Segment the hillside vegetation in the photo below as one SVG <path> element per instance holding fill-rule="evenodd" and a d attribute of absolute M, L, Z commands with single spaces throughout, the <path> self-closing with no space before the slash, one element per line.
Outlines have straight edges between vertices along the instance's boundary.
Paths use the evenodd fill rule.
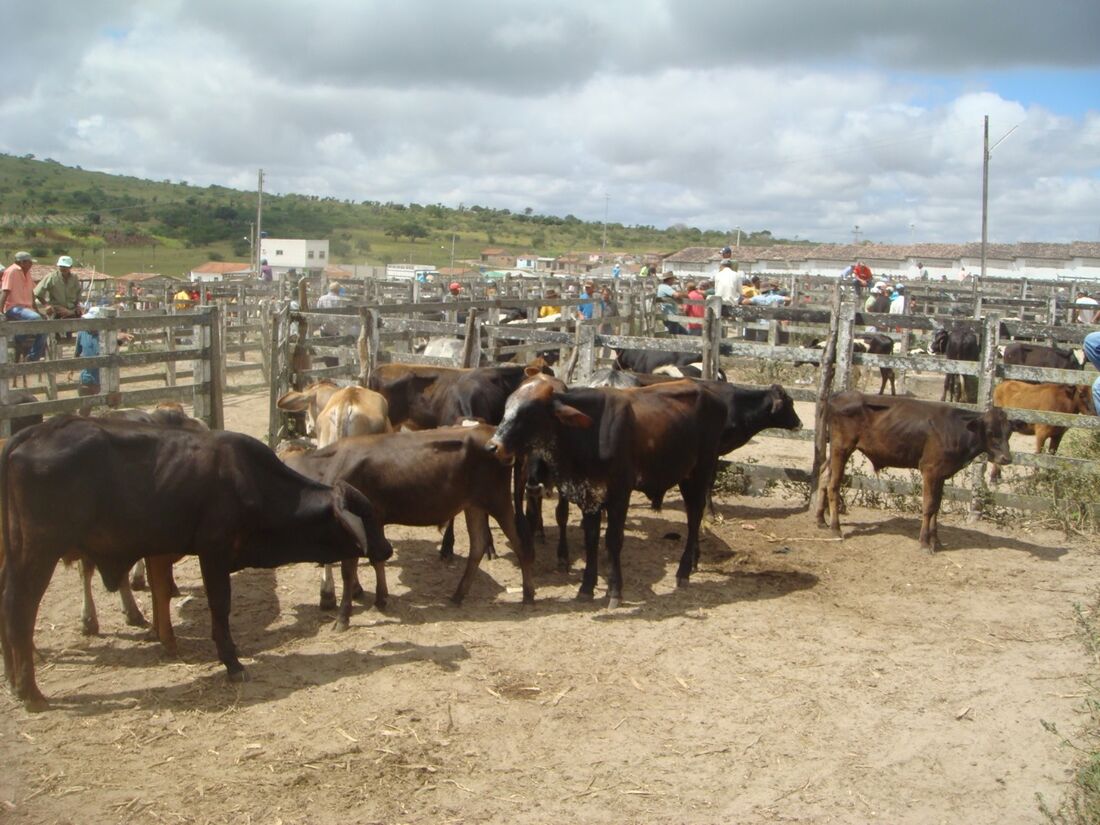
<path fill-rule="evenodd" d="M 26 248 L 43 261 L 60 254 L 72 254 L 80 265 L 95 266 L 113 275 L 136 271 L 154 271 L 175 277 L 208 260 L 247 261 L 250 257 L 250 227 L 256 216 L 256 193 L 218 186 L 198 187 L 183 181 L 154 181 L 67 167 L 53 160 L 0 155 L 0 260 L 8 262 L 15 251 Z M 394 261 L 450 266 L 453 247 L 455 261 L 476 260 L 485 246 L 498 246 L 512 252 L 555 256 L 572 251 L 600 251 L 604 238 L 604 224 L 566 216 L 539 215 L 529 208 L 519 212 L 475 205 L 452 208 L 437 204 L 359 202 L 314 196 L 264 194 L 263 229 L 270 237 L 328 238 L 332 263 L 383 265 Z M 663 229 L 607 223 L 606 248 L 609 253 L 671 252 L 692 245 L 720 246 L 728 240 L 728 233 L 680 226 Z M 765 230 L 742 235 L 741 244 L 779 242 Z"/>

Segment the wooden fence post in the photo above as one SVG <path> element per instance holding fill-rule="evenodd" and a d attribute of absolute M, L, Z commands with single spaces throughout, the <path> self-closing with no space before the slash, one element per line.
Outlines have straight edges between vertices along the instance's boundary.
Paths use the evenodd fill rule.
<path fill-rule="evenodd" d="M 358 348 L 359 368 L 358 385 L 366 388 L 377 364 L 379 347 L 379 318 L 374 310 L 364 307 L 359 307 L 360 333 L 358 340 Z"/>
<path fill-rule="evenodd" d="M 225 382 L 225 340 L 223 336 L 224 323 L 226 315 L 216 303 L 209 308 L 208 321 L 210 344 L 207 368 L 208 387 L 207 392 L 207 423 L 212 430 L 224 430 L 224 417 L 223 394 Z"/>
<path fill-rule="evenodd" d="M 830 325 L 819 369 L 819 384 L 815 408 L 814 452 L 810 480 L 810 512 L 816 512 L 820 491 L 819 479 L 827 458 L 828 439 L 827 422 L 827 403 L 832 391 L 836 369 L 836 359 L 841 311 L 840 290 L 834 290 L 830 319 Z"/>
<path fill-rule="evenodd" d="M 709 380 L 716 380 L 720 361 L 720 349 L 722 333 L 721 323 L 722 299 L 717 296 L 711 296 L 706 299 L 702 338 L 703 350 L 702 358 L 703 364 L 703 378 Z"/>
<path fill-rule="evenodd" d="M 979 361 L 980 367 L 976 402 L 980 412 L 992 408 L 994 381 L 995 359 L 998 349 L 998 343 L 1001 318 L 999 313 L 991 313 L 985 317 Z M 987 491 L 986 474 L 987 459 L 984 454 L 970 464 L 971 492 L 967 520 L 971 522 L 980 520 L 982 516 L 982 508 Z"/>
<path fill-rule="evenodd" d="M 837 340 L 836 349 L 836 359 L 837 367 L 834 382 L 837 392 L 850 389 L 852 374 L 852 364 L 854 336 L 854 326 L 856 309 L 855 304 L 841 301 L 838 316 Z"/>
<path fill-rule="evenodd" d="M 4 316 L 0 313 L 0 366 L 7 366 L 10 362 L 10 357 L 15 347 L 9 348 L 9 341 L 8 332 L 11 328 L 11 323 L 4 320 Z M 0 377 L 0 406 L 7 408 L 10 404 L 10 386 L 8 377 Z M 0 423 L 0 437 L 6 439 L 10 437 L 12 420 L 8 418 L 1 418 Z"/>
<path fill-rule="evenodd" d="M 460 366 L 466 368 L 472 368 L 479 366 L 481 349 L 480 340 L 481 323 L 479 316 L 479 311 L 471 306 L 467 315 L 464 344 L 462 349 Z"/>
<path fill-rule="evenodd" d="M 217 355 L 211 348 L 210 314 L 204 312 L 196 321 L 192 328 L 192 339 L 198 351 L 197 357 L 192 362 L 192 400 L 194 417 L 207 422 L 210 415 L 208 390 L 203 387 L 210 381 L 210 364 Z"/>
<path fill-rule="evenodd" d="M 289 387 L 289 306 L 284 303 L 280 310 L 271 312 L 271 354 L 269 390 L 269 421 L 268 444 L 273 448 L 277 445 L 281 428 L 281 416 L 276 402 Z"/>

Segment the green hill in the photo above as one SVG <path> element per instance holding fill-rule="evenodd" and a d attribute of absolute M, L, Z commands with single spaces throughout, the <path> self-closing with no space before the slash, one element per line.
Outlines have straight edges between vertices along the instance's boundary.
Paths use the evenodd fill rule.
<path fill-rule="evenodd" d="M 148 270 L 179 277 L 206 260 L 249 260 L 250 228 L 256 213 L 256 193 L 218 186 L 198 187 L 183 181 L 154 181 L 67 167 L 53 160 L 0 155 L 0 260 L 9 261 L 16 250 L 27 249 L 43 261 L 60 254 L 72 254 L 82 266 L 95 266 L 114 275 Z M 600 251 L 605 226 L 568 215 L 562 217 L 478 206 L 460 207 L 341 200 L 314 196 L 264 194 L 263 229 L 271 237 L 328 238 L 332 263 L 381 264 L 404 261 L 449 266 L 454 239 L 454 261 L 477 259 L 482 248 L 495 245 L 512 252 L 555 256 L 571 251 Z M 605 227 L 608 253 L 670 252 L 692 245 L 722 246 L 729 234 L 680 226 L 666 229 L 610 223 Z M 776 243 L 768 231 L 743 235 L 741 243 Z"/>

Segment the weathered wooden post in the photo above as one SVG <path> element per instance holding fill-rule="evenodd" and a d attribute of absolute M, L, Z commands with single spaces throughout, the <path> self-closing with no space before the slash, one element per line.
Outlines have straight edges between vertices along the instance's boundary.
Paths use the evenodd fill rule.
<path fill-rule="evenodd" d="M 836 372 L 834 382 L 837 392 L 850 389 L 852 375 L 854 332 L 854 328 L 856 308 L 854 304 L 842 301 L 838 314 L 838 319 L 836 353 Z"/>
<path fill-rule="evenodd" d="M 367 387 L 371 376 L 377 366 L 380 339 L 378 316 L 374 310 L 364 307 L 359 307 L 360 331 L 358 342 L 359 373 L 358 384 L 362 387 Z"/>
<path fill-rule="evenodd" d="M 464 345 L 462 350 L 460 366 L 466 368 L 472 368 L 479 366 L 481 349 L 480 342 L 481 323 L 478 308 L 472 307 L 468 310 L 465 332 Z"/>
<path fill-rule="evenodd" d="M 976 402 L 980 412 L 992 408 L 995 373 L 995 359 L 998 349 L 1000 324 L 1001 318 L 999 313 L 991 313 L 984 319 L 979 364 L 978 385 Z M 982 518 L 982 508 L 987 494 L 986 473 L 987 460 L 984 453 L 970 465 L 971 491 L 967 520 L 973 522 Z"/>
<path fill-rule="evenodd" d="M 706 299 L 702 338 L 703 350 L 702 358 L 703 366 L 703 377 L 708 380 L 716 380 L 720 361 L 720 349 L 722 333 L 721 323 L 722 299 L 717 296 L 711 296 Z"/>
<path fill-rule="evenodd" d="M 815 407 L 814 451 L 810 480 L 810 511 L 815 513 L 820 491 L 820 478 L 827 459 L 828 433 L 827 402 L 832 392 L 836 368 L 836 361 L 841 314 L 840 291 L 838 287 L 834 292 L 830 316 L 830 324 L 818 372 L 819 382 Z"/>
<path fill-rule="evenodd" d="M 5 367 L 11 362 L 10 355 L 14 348 L 9 348 L 9 331 L 12 325 L 0 313 L 0 367 Z M 7 409 L 10 404 L 10 385 L 9 380 L 5 375 L 0 375 L 0 407 Z M 11 435 L 11 418 L 0 418 L 0 436 L 7 440 Z"/>
<path fill-rule="evenodd" d="M 289 387 L 290 369 L 289 348 L 289 306 L 285 304 L 277 311 L 272 308 L 271 315 L 271 363 L 270 367 L 271 377 L 269 384 L 269 422 L 268 443 L 272 448 L 277 445 L 282 424 L 281 415 L 276 402 Z"/>

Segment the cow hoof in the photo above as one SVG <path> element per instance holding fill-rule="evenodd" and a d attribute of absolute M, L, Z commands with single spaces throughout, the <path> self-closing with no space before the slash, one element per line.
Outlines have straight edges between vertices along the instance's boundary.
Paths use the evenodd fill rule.
<path fill-rule="evenodd" d="M 337 609 L 337 602 L 334 593 L 322 592 L 320 596 L 319 607 L 322 611 L 329 611 Z"/>
<path fill-rule="evenodd" d="M 242 667 L 240 670 L 227 672 L 227 680 L 231 683 L 241 683 L 248 682 L 250 679 L 246 670 Z"/>
<path fill-rule="evenodd" d="M 170 590 L 170 598 L 178 598 L 182 595 L 177 585 L 173 582 L 172 586 Z"/>
<path fill-rule="evenodd" d="M 454 555 L 453 547 L 449 548 L 443 547 L 445 548 L 441 548 L 439 555 L 441 560 L 445 561 L 449 561 L 453 559 Z"/>
<path fill-rule="evenodd" d="M 143 591 L 147 589 L 147 584 L 144 576 L 135 576 L 131 579 L 131 589 L 135 591 Z"/>
<path fill-rule="evenodd" d="M 460 607 L 462 604 L 464 599 L 464 595 L 460 593 L 456 592 L 448 600 L 456 607 Z"/>
<path fill-rule="evenodd" d="M 350 626 L 349 621 L 338 619 L 333 623 L 332 629 L 336 632 L 345 632 L 349 630 Z"/>
<path fill-rule="evenodd" d="M 50 705 L 43 695 L 26 698 L 23 703 L 25 710 L 31 713 L 38 713 L 50 710 Z"/>
<path fill-rule="evenodd" d="M 683 577 L 677 576 L 677 588 L 683 588 L 689 585 L 689 577 Z"/>
<path fill-rule="evenodd" d="M 386 608 L 387 602 L 387 598 L 385 597 L 376 596 L 374 603 L 375 609 L 382 611 Z"/>
<path fill-rule="evenodd" d="M 135 627 L 149 627 L 149 623 L 145 617 L 142 614 L 138 613 L 132 615 L 128 615 L 126 621 L 127 625 Z"/>
<path fill-rule="evenodd" d="M 82 623 L 82 635 L 89 636 L 98 636 L 100 632 L 98 622 L 97 620 L 84 620 Z"/>
<path fill-rule="evenodd" d="M 568 573 L 570 569 L 570 563 L 566 560 L 559 560 L 557 564 L 557 571 L 560 573 Z"/>
<path fill-rule="evenodd" d="M 594 597 L 593 592 L 588 592 L 582 589 L 577 592 L 576 599 L 578 601 L 589 602 L 593 601 Z"/>
<path fill-rule="evenodd" d="M 614 610 L 621 606 L 621 597 L 611 596 L 608 602 L 608 609 Z"/>
<path fill-rule="evenodd" d="M 362 587 L 358 586 L 352 596 L 353 600 L 362 604 L 364 604 L 367 602 L 367 598 L 366 593 Z"/>
<path fill-rule="evenodd" d="M 535 600 L 535 594 L 533 589 L 524 589 L 523 598 L 523 604 L 528 604 L 526 605 L 534 604 Z"/>

